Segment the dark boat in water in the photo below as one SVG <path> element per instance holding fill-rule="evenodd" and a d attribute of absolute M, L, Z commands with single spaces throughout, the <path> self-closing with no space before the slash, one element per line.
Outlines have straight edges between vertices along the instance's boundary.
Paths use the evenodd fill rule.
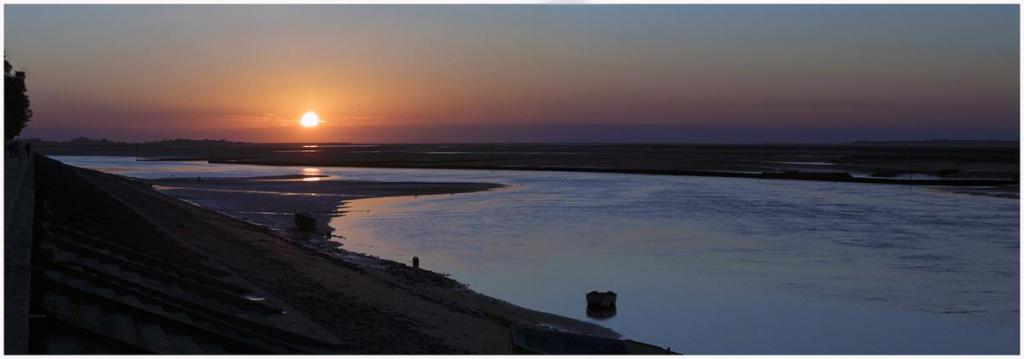
<path fill-rule="evenodd" d="M 587 316 L 593 318 L 602 320 L 614 317 L 617 313 L 616 302 L 617 298 L 617 294 L 612 291 L 603 292 L 591 291 L 586 294 L 587 307 L 586 312 Z"/>
<path fill-rule="evenodd" d="M 316 220 L 311 214 L 303 212 L 294 212 L 294 222 L 296 227 L 301 230 L 306 231 L 313 231 L 316 227 Z"/>
<path fill-rule="evenodd" d="M 586 294 L 586 299 L 588 306 L 603 307 L 603 308 L 616 307 L 617 293 L 612 291 L 603 292 L 591 291 Z"/>

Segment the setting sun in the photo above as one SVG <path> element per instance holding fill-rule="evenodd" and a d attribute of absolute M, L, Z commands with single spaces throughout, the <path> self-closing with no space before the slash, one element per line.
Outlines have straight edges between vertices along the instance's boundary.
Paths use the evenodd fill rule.
<path fill-rule="evenodd" d="M 301 117 L 300 122 L 301 126 L 309 128 L 310 127 L 315 127 L 319 125 L 320 121 L 319 116 L 314 112 L 307 112 Z"/>

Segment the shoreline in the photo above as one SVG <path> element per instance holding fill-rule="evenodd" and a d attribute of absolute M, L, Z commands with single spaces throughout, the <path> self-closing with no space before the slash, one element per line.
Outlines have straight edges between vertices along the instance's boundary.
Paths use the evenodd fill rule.
<path fill-rule="evenodd" d="M 173 235 L 199 247 L 245 279 L 258 285 L 330 331 L 357 336 L 341 338 L 365 342 L 352 351 L 363 353 L 425 353 L 436 352 L 459 353 L 508 353 L 512 326 L 540 327 L 607 338 L 619 338 L 618 333 L 598 325 L 516 306 L 510 303 L 474 292 L 464 285 L 441 274 L 412 268 L 400 263 L 333 247 L 328 254 L 324 248 L 285 237 L 265 226 L 245 221 L 195 205 L 152 189 L 148 183 L 130 178 L 76 168 L 88 180 L 118 197 L 135 210 L 154 220 Z M 419 339 L 407 344 L 395 344 L 393 337 L 404 337 L 411 334 Z M 337 317 L 338 311 L 351 312 L 351 306 L 364 308 L 358 313 Z"/>

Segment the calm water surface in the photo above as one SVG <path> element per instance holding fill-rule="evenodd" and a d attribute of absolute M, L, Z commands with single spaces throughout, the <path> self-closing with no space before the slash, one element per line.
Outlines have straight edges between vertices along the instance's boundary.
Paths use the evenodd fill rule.
<path fill-rule="evenodd" d="M 1017 353 L 1019 332 L 1019 200 L 955 194 L 928 187 L 699 177 L 507 171 L 319 168 L 320 172 L 338 179 L 397 181 L 469 181 L 507 184 L 504 189 L 468 194 L 352 200 L 340 209 L 348 213 L 331 221 L 346 249 L 404 262 L 418 255 L 424 268 L 449 274 L 477 291 L 530 308 L 600 323 L 629 337 L 692 354 L 795 353 L 867 354 L 872 353 Z M 66 163 L 144 178 L 176 176 L 246 176 L 309 173 L 301 167 L 210 165 L 203 162 L 137 162 L 128 157 L 59 157 Z M 604 320 L 587 317 L 583 295 L 592 289 L 619 292 L 618 315 Z"/>

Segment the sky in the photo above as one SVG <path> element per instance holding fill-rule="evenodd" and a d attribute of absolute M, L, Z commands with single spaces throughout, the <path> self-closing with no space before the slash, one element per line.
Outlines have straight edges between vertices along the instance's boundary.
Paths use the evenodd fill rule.
<path fill-rule="evenodd" d="M 81 136 L 137 141 L 170 138 L 208 138 L 263 142 L 835 142 L 862 140 L 969 139 L 1019 140 L 1019 13 L 1016 5 L 310 5 L 4 5 L 4 53 L 17 69 L 26 71 L 34 116 L 22 137 L 64 139 Z M 297 121 L 306 111 L 316 111 L 323 122 L 316 128 L 302 128 Z"/>

